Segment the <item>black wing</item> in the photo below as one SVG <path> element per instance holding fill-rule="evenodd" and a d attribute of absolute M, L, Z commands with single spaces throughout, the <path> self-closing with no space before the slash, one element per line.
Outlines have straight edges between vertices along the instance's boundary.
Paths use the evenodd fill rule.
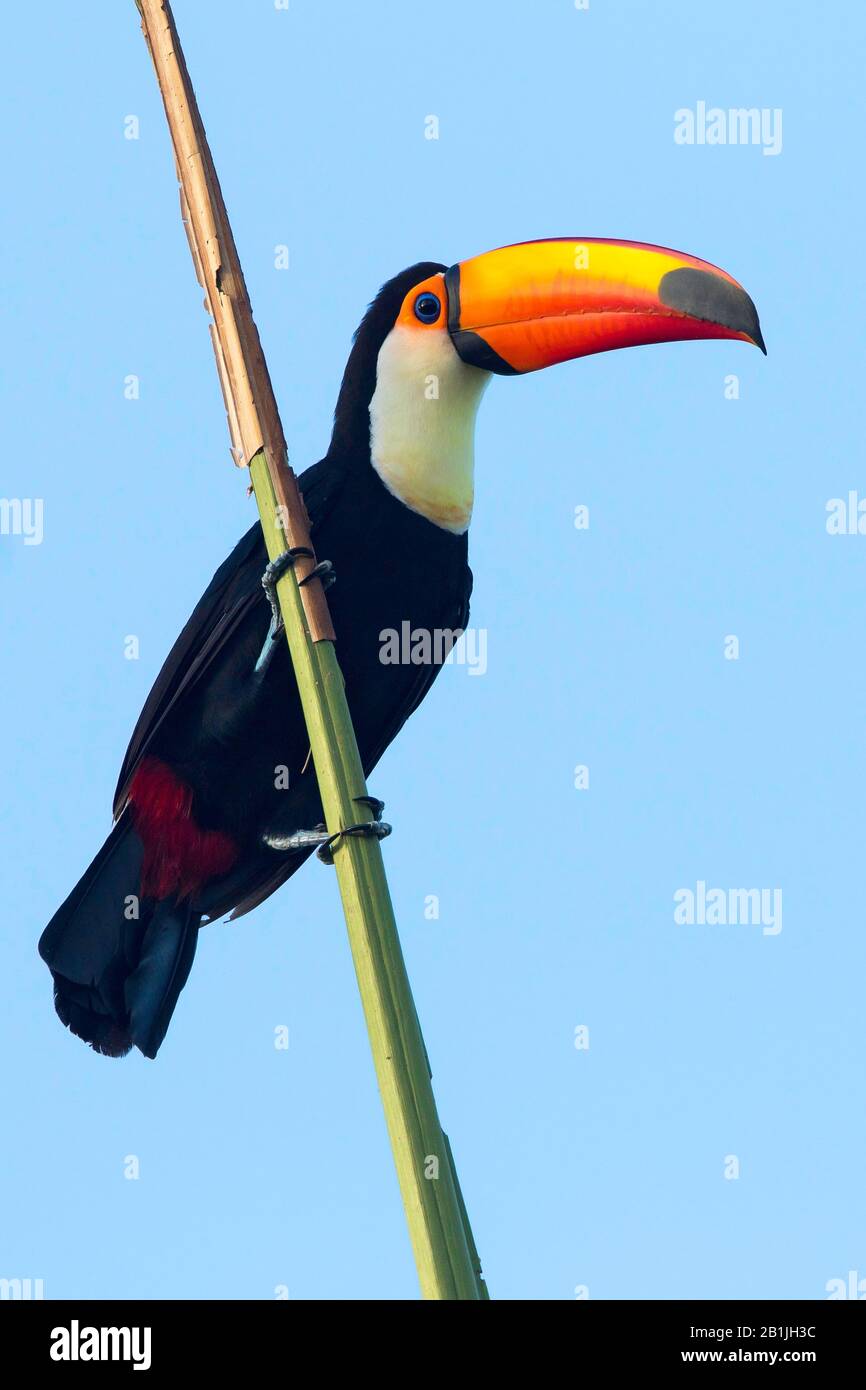
<path fill-rule="evenodd" d="M 253 861 L 247 868 L 246 881 L 240 884 L 233 881 L 223 898 L 208 905 L 208 920 L 213 920 L 232 909 L 229 921 L 235 921 L 266 900 L 305 862 L 313 850 L 289 852 L 263 875 L 260 860 Z M 408 691 L 403 687 L 400 699 L 378 725 L 375 743 L 361 750 L 365 778 L 369 775 L 404 724 L 423 700 L 442 666 L 429 664 L 412 667 L 416 678 Z M 447 625 L 454 629 L 465 629 L 468 623 L 472 581 L 472 571 L 467 566 L 465 585 L 447 618 Z M 273 829 L 297 829 L 297 813 L 293 806 L 290 825 L 283 826 L 275 822 Z"/>
<path fill-rule="evenodd" d="M 429 663 L 412 667 L 413 672 L 417 673 L 413 684 L 407 692 L 404 687 L 401 700 L 381 723 L 372 747 L 361 750 L 366 777 L 371 772 L 402 727 L 424 699 L 441 668 L 439 664 Z M 473 578 L 471 569 L 467 566 L 465 570 L 465 584 L 454 600 L 453 607 L 444 617 L 442 625 L 454 630 L 464 630 L 468 625 Z"/>
<path fill-rule="evenodd" d="M 149 694 L 133 732 L 121 769 L 115 794 L 113 812 L 116 819 L 122 812 L 132 777 L 139 762 L 146 754 L 155 734 L 177 702 L 203 675 L 256 605 L 265 603 L 260 579 L 268 560 L 260 524 L 257 520 L 218 569 L 173 646 Z M 326 458 L 309 469 L 298 479 L 313 530 L 328 512 L 345 478 L 345 472 Z"/>

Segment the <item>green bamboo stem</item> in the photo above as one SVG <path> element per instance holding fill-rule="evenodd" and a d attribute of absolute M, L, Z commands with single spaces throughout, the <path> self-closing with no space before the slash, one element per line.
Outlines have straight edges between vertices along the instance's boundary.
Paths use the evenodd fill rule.
<path fill-rule="evenodd" d="M 334 846 L 334 861 L 379 1085 L 423 1295 L 427 1299 L 483 1299 L 488 1297 L 447 1141 L 439 1123 L 426 1052 L 403 958 L 378 840 L 345 836 Z M 334 647 L 330 641 L 311 642 L 295 573 L 289 570 L 277 589 L 310 740 L 327 828 L 331 833 L 372 816 L 356 799 L 366 795 L 366 784 Z M 269 556 L 272 560 L 287 547 L 279 523 L 278 503 L 263 450 L 251 459 L 250 472 Z"/>

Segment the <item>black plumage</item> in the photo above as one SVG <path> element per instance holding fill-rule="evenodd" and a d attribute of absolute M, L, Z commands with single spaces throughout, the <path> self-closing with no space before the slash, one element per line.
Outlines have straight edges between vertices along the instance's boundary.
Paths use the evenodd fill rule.
<path fill-rule="evenodd" d="M 268 558 L 257 522 L 220 566 L 169 654 L 141 713 L 122 766 L 114 804 L 119 823 L 92 865 L 44 932 L 39 949 L 53 971 L 58 1012 L 71 1029 L 102 1051 L 119 1054 L 135 1043 L 150 1057 L 156 1052 L 191 964 L 199 920 L 249 911 L 289 878 L 310 852 L 274 850 L 264 838 L 314 826 L 323 819 L 302 712 L 286 643 L 281 637 L 263 673 L 255 668 L 269 630 L 270 608 L 261 581 Z M 332 561 L 338 580 L 328 596 L 337 638 L 337 650 L 365 772 L 369 773 L 439 673 L 440 664 L 382 664 L 382 632 L 409 621 L 413 628 L 455 630 L 467 625 L 471 584 L 466 538 L 436 526 L 393 497 L 370 464 L 369 403 L 375 387 L 377 353 L 411 287 L 445 267 L 421 262 L 388 282 L 370 307 L 355 337 L 337 403 L 329 453 L 299 478 L 318 558 Z M 138 919 L 123 915 L 127 898 L 141 894 L 142 840 L 127 803 L 138 767 L 155 758 L 192 790 L 191 815 L 199 830 L 227 835 L 238 851 L 230 870 L 159 902 L 143 895 Z M 288 768 L 289 789 L 275 786 L 280 767 Z"/>

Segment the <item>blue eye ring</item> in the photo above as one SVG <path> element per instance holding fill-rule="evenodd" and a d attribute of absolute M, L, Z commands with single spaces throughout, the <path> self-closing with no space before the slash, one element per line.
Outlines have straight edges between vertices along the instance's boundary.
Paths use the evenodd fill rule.
<path fill-rule="evenodd" d="M 416 299 L 413 307 L 415 315 L 422 323 L 429 324 L 435 323 L 441 314 L 441 301 L 436 295 L 428 291 L 423 291 Z"/>

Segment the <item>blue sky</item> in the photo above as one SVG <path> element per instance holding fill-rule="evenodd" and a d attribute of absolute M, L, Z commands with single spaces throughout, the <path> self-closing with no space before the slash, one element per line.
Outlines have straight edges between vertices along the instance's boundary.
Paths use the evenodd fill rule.
<path fill-rule="evenodd" d="M 370 780 L 396 830 L 384 853 L 439 1100 L 493 1296 L 524 1299 L 724 1297 L 824 1297 L 828 1280 L 866 1271 L 863 1072 L 864 535 L 828 535 L 826 502 L 866 488 L 861 452 L 861 12 L 793 1 L 638 4 L 611 0 L 405 4 L 176 2 L 175 11 L 218 167 L 298 472 L 322 454 L 351 333 L 380 282 L 418 258 L 451 262 L 512 241 L 551 235 L 626 237 L 677 247 L 725 267 L 756 299 L 770 357 L 736 343 L 687 343 L 609 354 L 491 386 L 479 414 L 472 623 L 489 634 L 485 676 L 450 667 Z M 182 230 L 163 113 L 131 3 L 17 8 L 7 16 L 2 85 L 6 205 L 2 372 L 7 436 L 0 495 L 44 501 L 42 544 L 0 534 L 5 678 L 0 689 L 5 924 L 0 949 L 3 1144 L 0 1276 L 43 1278 L 47 1297 L 235 1298 L 411 1299 L 417 1287 L 333 875 L 315 862 L 250 918 L 208 928 L 158 1061 L 101 1059 L 61 1030 L 36 939 L 107 833 L 115 778 L 131 727 L 170 644 L 213 571 L 255 514 L 231 460 L 207 332 Z M 698 104 L 782 110 L 782 149 L 676 144 L 674 113 Z M 674 892 L 707 887 L 779 889 L 783 926 L 676 924 Z M 574 529 L 576 506 L 589 507 L 589 530 Z M 139 660 L 124 659 L 126 636 L 139 637 Z M 589 789 L 574 788 L 576 765 L 589 766 Z M 139 117 L 139 139 L 123 138 L 126 116 Z M 279 244 L 289 246 L 289 270 L 273 268 Z M 289 1050 L 274 1049 L 277 1026 L 289 1026 Z"/>

